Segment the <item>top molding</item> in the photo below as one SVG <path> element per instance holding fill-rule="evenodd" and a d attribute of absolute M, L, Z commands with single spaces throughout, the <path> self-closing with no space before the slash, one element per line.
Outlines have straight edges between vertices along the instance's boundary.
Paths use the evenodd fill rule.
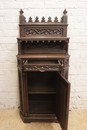
<path fill-rule="evenodd" d="M 29 17 L 28 23 L 27 21 L 26 23 L 26 19 L 24 15 L 23 16 L 24 11 L 22 9 L 18 12 L 20 12 L 19 19 L 19 23 L 20 25 L 23 24 L 21 25 L 26 24 L 39 24 L 37 23 L 42 24 L 40 23 L 45 24 L 50 24 L 48 25 L 53 24 L 59 24 L 60 25 L 65 24 L 66 26 L 67 22 L 67 13 L 66 8 L 63 12 L 63 16 L 61 18 L 60 22 L 58 21 L 58 17 L 55 17 L 54 21 L 52 21 L 51 17 L 48 17 L 48 21 L 46 23 L 45 18 L 46 17 L 42 17 L 41 21 L 40 22 L 38 17 L 37 16 L 33 22 L 32 17 Z"/>

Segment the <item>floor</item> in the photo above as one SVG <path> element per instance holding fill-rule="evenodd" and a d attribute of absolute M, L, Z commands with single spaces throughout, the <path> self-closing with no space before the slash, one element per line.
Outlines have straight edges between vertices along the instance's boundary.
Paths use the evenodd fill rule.
<path fill-rule="evenodd" d="M 16 109 L 10 109 L 6 110 L 0 110 L 0 130 L 61 130 L 61 129 L 58 123 L 33 123 L 27 124 L 23 123 L 19 115 L 19 111 Z M 68 130 L 87 130 L 87 109 L 85 110 L 73 109 L 75 110 L 70 111 L 69 114 L 69 126 Z"/>

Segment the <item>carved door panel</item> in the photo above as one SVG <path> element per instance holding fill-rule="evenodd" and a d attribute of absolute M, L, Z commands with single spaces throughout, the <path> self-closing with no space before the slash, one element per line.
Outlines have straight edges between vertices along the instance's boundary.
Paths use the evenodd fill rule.
<path fill-rule="evenodd" d="M 58 120 L 60 123 L 63 130 L 67 130 L 68 122 L 68 118 L 69 104 L 70 89 L 70 83 L 63 77 L 59 74 L 57 74 L 57 89 L 56 94 L 57 92 L 56 97 L 57 95 L 56 100 L 56 112 Z"/>

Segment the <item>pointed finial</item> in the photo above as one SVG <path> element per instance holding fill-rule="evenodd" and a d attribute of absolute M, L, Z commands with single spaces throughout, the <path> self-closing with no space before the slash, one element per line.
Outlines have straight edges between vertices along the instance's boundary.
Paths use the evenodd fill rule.
<path fill-rule="evenodd" d="M 58 18 L 56 17 L 55 16 L 54 22 L 58 22 Z"/>
<path fill-rule="evenodd" d="M 52 22 L 51 17 L 49 17 L 48 20 L 48 22 Z"/>
<path fill-rule="evenodd" d="M 29 17 L 29 21 L 27 21 L 32 23 L 33 21 L 32 22 L 32 17 Z"/>
<path fill-rule="evenodd" d="M 42 17 L 42 18 L 41 22 L 45 22 L 45 17 Z"/>
<path fill-rule="evenodd" d="M 63 12 L 64 15 L 68 14 L 67 13 L 66 8 Z"/>
<path fill-rule="evenodd" d="M 26 21 L 26 19 L 24 15 L 22 14 L 24 13 L 22 9 L 18 12 L 20 12 L 19 19 L 20 24 L 21 23 L 25 23 Z"/>
<path fill-rule="evenodd" d="M 39 18 L 37 16 L 35 19 L 35 22 L 39 22 Z"/>
<path fill-rule="evenodd" d="M 61 19 L 61 23 L 67 23 L 67 17 L 68 19 L 66 8 L 63 12 L 63 15 Z"/>
<path fill-rule="evenodd" d="M 20 12 L 20 16 L 21 15 L 24 13 L 22 9 L 18 12 Z"/>

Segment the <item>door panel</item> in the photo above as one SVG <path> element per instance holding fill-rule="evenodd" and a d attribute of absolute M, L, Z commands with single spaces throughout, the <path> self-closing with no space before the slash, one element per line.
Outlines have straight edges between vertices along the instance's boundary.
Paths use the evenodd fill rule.
<path fill-rule="evenodd" d="M 70 89 L 70 83 L 63 77 L 59 74 L 57 74 L 57 87 L 56 102 L 56 111 L 58 120 L 60 123 L 63 130 L 67 130 L 68 122 L 68 118 L 69 104 Z"/>

